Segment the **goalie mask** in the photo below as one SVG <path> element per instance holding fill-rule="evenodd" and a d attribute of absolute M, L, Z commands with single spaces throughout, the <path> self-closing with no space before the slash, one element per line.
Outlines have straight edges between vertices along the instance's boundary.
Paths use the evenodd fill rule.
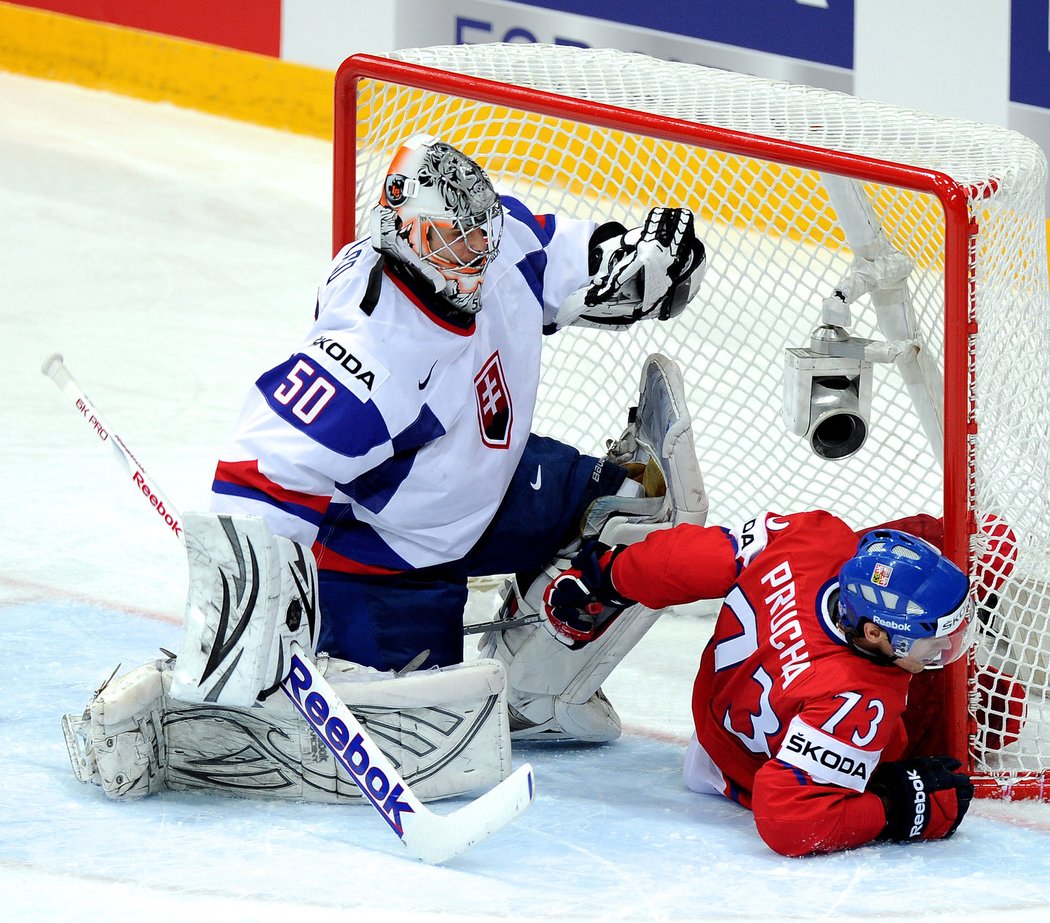
<path fill-rule="evenodd" d="M 481 309 L 481 289 L 486 265 L 496 256 L 503 227 L 503 214 L 498 194 L 479 165 L 452 146 L 427 135 L 415 135 L 404 143 L 393 159 L 372 218 L 372 240 L 374 248 L 403 264 L 434 287 L 435 293 L 458 311 L 474 315 Z"/>
<path fill-rule="evenodd" d="M 969 649 L 973 639 L 974 625 L 968 597 L 969 581 L 965 574 L 927 542 L 900 530 L 880 529 L 864 535 L 855 555 L 842 567 L 839 578 L 838 622 L 852 648 L 866 621 L 873 622 L 887 633 L 893 652 L 893 659 L 908 657 L 919 661 L 926 667 L 942 667 L 956 660 Z"/>

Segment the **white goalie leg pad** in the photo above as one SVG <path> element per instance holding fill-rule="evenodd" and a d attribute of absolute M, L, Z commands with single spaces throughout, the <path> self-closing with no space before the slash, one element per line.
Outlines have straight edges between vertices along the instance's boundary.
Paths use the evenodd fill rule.
<path fill-rule="evenodd" d="M 620 736 L 620 719 L 599 687 L 655 622 L 660 614 L 637 604 L 624 610 L 595 640 L 580 648 L 567 648 L 538 623 L 484 634 L 478 644 L 481 654 L 501 660 L 507 669 L 512 735 L 515 739 L 574 739 L 586 741 L 608 741 Z M 583 526 L 583 537 L 598 537 L 607 544 L 630 544 L 655 531 L 684 521 L 704 525 L 708 509 L 708 499 L 697 459 L 681 373 L 676 364 L 659 354 L 648 357 L 642 371 L 639 403 L 629 439 L 619 441 L 638 444 L 638 458 L 647 457 L 657 462 L 666 482 L 666 494 L 658 498 L 602 497 L 591 506 Z M 551 580 L 568 567 L 575 546 L 564 550 L 527 589 L 509 585 L 504 592 L 514 595 L 508 616 L 542 613 L 542 593 Z"/>
<path fill-rule="evenodd" d="M 631 436 L 638 447 L 637 460 L 653 459 L 666 481 L 666 491 L 657 506 L 652 498 L 622 506 L 615 516 L 615 498 L 601 498 L 595 505 L 583 528 L 583 537 L 589 537 L 602 529 L 610 534 L 600 534 L 601 541 L 609 544 L 635 542 L 656 528 L 666 528 L 683 522 L 704 525 L 709 511 L 709 501 L 695 449 L 691 416 L 688 409 L 681 370 L 675 362 L 660 354 L 652 354 L 644 362 L 640 380 L 639 402 L 630 428 Z M 641 527 L 634 536 L 626 527 L 635 521 Z M 618 532 L 613 542 L 612 530 Z"/>
<path fill-rule="evenodd" d="M 491 659 L 480 659 L 468 663 L 396 676 L 347 669 L 345 662 L 334 661 L 326 677 L 417 794 L 424 800 L 449 797 L 492 787 L 511 774 L 512 767 L 506 672 L 501 662 Z"/>
<path fill-rule="evenodd" d="M 264 521 L 258 517 L 188 513 L 183 517 L 190 577 L 183 633 L 172 683 L 172 695 L 180 701 L 250 706 L 261 696 L 275 689 L 288 672 L 289 644 L 296 641 L 309 655 L 315 653 L 321 615 L 317 602 L 317 569 L 311 550 L 286 538 L 273 535 Z"/>
<path fill-rule="evenodd" d="M 170 660 L 147 664 L 104 686 L 81 716 L 65 716 L 63 724 L 74 772 L 79 780 L 100 785 L 110 798 L 133 798 L 163 790 L 207 790 L 231 795 L 328 803 L 363 803 L 359 788 L 319 740 L 312 727 L 281 694 L 248 708 L 178 701 L 170 696 L 174 666 Z M 324 657 L 320 660 L 327 679 L 421 800 L 427 801 L 490 788 L 508 776 L 512 768 L 505 672 L 500 662 L 485 660 L 402 676 Z"/>
<path fill-rule="evenodd" d="M 81 782 L 89 782 L 100 785 L 107 796 L 116 799 L 140 797 L 166 789 L 165 754 L 163 723 L 165 696 L 170 680 L 170 672 L 166 661 L 156 661 L 144 665 L 116 680 L 107 682 L 95 695 L 81 716 L 65 715 L 61 721 L 74 773 Z"/>
<path fill-rule="evenodd" d="M 505 673 L 500 662 L 486 660 L 404 675 L 378 671 L 345 661 L 323 658 L 318 661 L 329 683 L 422 801 L 461 795 L 496 785 L 510 774 L 512 767 Z M 284 697 L 276 695 L 249 709 L 170 701 L 165 721 L 168 787 L 175 789 L 206 789 L 254 797 L 268 797 L 327 803 L 363 801 L 358 787 L 321 744 L 311 726 Z"/>
<path fill-rule="evenodd" d="M 508 677 L 511 732 L 514 739 L 569 739 L 592 742 L 604 742 L 616 739 L 622 730 L 619 716 L 600 688 L 612 671 L 655 622 L 659 614 L 639 605 L 626 608 L 598 638 L 581 648 L 570 649 L 552 637 L 542 625 L 532 624 L 504 631 L 495 630 L 484 634 L 480 644 L 481 653 L 505 663 Z M 519 613 L 534 612 L 542 603 L 542 593 L 550 579 L 561 570 L 553 567 L 532 584 L 524 598 L 518 600 Z"/>

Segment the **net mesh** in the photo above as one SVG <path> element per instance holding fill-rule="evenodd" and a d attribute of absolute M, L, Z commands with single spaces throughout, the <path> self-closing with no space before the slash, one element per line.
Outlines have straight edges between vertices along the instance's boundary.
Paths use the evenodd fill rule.
<path fill-rule="evenodd" d="M 547 340 L 535 429 L 598 455 L 622 429 L 645 356 L 660 351 L 683 368 L 700 462 L 711 497 L 710 522 L 733 524 L 761 510 L 831 509 L 858 527 L 918 512 L 944 512 L 944 460 L 926 436 L 917 409 L 894 364 L 874 364 L 869 440 L 848 460 L 823 461 L 785 427 L 781 411 L 785 348 L 807 346 L 826 299 L 855 259 L 818 171 L 805 163 L 813 148 L 946 173 L 965 191 L 972 234 L 964 288 L 969 294 L 966 445 L 958 456 L 967 488 L 970 566 L 981 611 L 981 630 L 964 707 L 973 768 L 1017 793 L 1050 769 L 1050 723 L 1043 720 L 1050 662 L 1050 412 L 1050 332 L 1043 204 L 1046 164 L 1038 145 L 1006 129 L 932 116 L 835 93 L 614 51 L 535 45 L 480 45 L 406 50 L 390 56 L 399 61 L 746 134 L 750 145 L 689 144 L 617 124 L 616 113 L 601 107 L 594 118 L 564 118 L 535 112 L 517 91 L 502 101 L 428 89 L 425 77 L 404 81 L 360 78 L 356 91 L 356 190 L 335 190 L 355 200 L 357 228 L 364 228 L 387 166 L 403 138 L 424 130 L 466 151 L 484 167 L 498 187 L 521 198 L 531 210 L 639 225 L 654 204 L 692 208 L 710 260 L 705 284 L 684 315 L 671 322 L 636 324 L 628 334 L 568 328 Z M 875 171 L 862 187 L 888 240 L 913 266 L 907 281 L 918 337 L 941 390 L 945 371 L 946 216 L 938 197 Z M 852 307 L 852 335 L 883 339 L 866 295 Z M 796 144 L 791 157 L 769 156 L 763 138 Z"/>

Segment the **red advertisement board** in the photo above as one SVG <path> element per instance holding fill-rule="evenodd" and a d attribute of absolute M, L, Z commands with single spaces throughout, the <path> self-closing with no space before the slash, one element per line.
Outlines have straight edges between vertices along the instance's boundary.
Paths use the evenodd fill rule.
<path fill-rule="evenodd" d="M 175 2 L 160 0 L 14 0 L 19 5 L 109 23 L 276 57 L 280 54 L 281 0 L 223 0 L 222 4 L 209 0 L 179 0 Z"/>

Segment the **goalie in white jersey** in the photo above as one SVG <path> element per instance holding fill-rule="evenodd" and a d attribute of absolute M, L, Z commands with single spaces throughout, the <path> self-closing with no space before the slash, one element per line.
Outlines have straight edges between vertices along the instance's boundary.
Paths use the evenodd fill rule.
<path fill-rule="evenodd" d="M 685 520 L 702 522 L 707 509 L 678 368 L 663 357 L 650 357 L 643 370 L 636 424 L 601 460 L 531 432 L 543 336 L 571 323 L 624 328 L 643 318 L 671 319 L 682 311 L 704 276 L 705 253 L 687 209 L 653 208 L 641 228 L 532 215 L 518 200 L 498 196 L 483 170 L 461 152 L 426 135 L 409 139 L 394 158 L 373 216 L 372 234 L 341 249 L 319 290 L 315 324 L 290 357 L 259 377 L 215 472 L 212 511 L 183 516 L 191 582 L 180 651 L 102 685 L 82 714 L 67 715 L 63 722 L 74 773 L 118 799 L 169 789 L 199 789 L 316 801 L 360 800 L 357 790 L 294 707 L 273 692 L 289 675 L 289 655 L 313 657 L 331 689 L 368 728 L 419 799 L 430 800 L 495 785 L 510 774 L 510 736 L 611 741 L 621 725 L 599 685 L 656 616 L 622 617 L 582 652 L 569 651 L 537 624 L 502 625 L 483 636 L 481 658 L 463 663 L 463 615 L 469 576 L 512 573 L 532 577 L 531 589 L 545 587 L 559 551 L 579 541 L 581 521 L 606 531 L 621 519 L 637 531 Z M 626 475 L 645 453 L 666 477 L 666 494 L 646 500 Z M 504 607 L 537 610 L 524 585 L 506 598 Z"/>
<path fill-rule="evenodd" d="M 260 516 L 275 533 L 313 548 L 319 571 L 322 624 L 319 648 L 335 656 L 384 670 L 400 670 L 409 663 L 444 666 L 463 660 L 462 620 L 468 576 L 540 570 L 571 537 L 591 500 L 620 490 L 627 471 L 530 432 L 539 381 L 542 338 L 571 322 L 623 328 L 644 317 L 667 319 L 681 312 L 701 281 L 706 259 L 687 209 L 653 208 L 641 229 L 533 214 L 518 200 L 497 194 L 481 167 L 450 145 L 421 134 L 406 141 L 394 158 L 372 217 L 372 234 L 340 250 L 319 291 L 315 325 L 289 358 L 259 377 L 216 470 L 212 511 Z"/>

